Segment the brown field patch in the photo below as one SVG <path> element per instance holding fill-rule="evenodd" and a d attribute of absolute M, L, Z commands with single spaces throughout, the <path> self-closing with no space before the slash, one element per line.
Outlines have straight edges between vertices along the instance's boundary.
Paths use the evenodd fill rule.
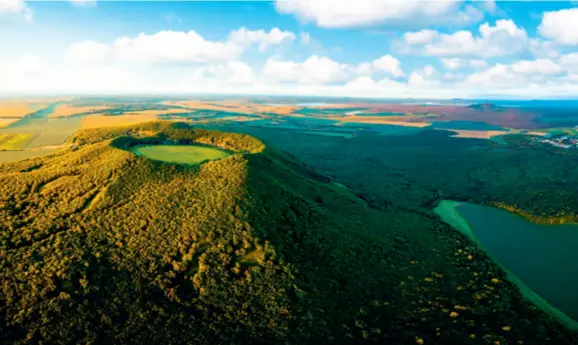
<path fill-rule="evenodd" d="M 446 129 L 438 129 L 441 130 L 445 130 L 457 133 L 452 137 L 466 138 L 489 139 L 494 136 L 509 134 L 509 132 L 505 131 L 490 131 L 470 130 L 466 130 Z"/>
<path fill-rule="evenodd" d="M 109 116 L 103 115 L 97 114 L 99 115 L 88 115 L 82 120 L 80 128 L 83 129 L 101 128 L 110 127 L 116 127 L 134 125 L 158 120 L 156 116 L 152 115 L 131 115 Z"/>
<path fill-rule="evenodd" d="M 123 113 L 123 115 L 149 116 L 156 116 L 168 114 L 179 114 L 190 113 L 191 111 L 190 109 L 176 108 L 170 108 L 172 109 L 162 110 L 150 110 L 134 111 Z"/>
<path fill-rule="evenodd" d="M 300 107 L 288 105 L 254 105 L 254 111 L 258 112 L 259 113 L 272 113 L 280 115 L 289 115 L 298 110 L 302 108 Z"/>
<path fill-rule="evenodd" d="M 195 100 L 191 100 L 189 101 L 173 101 L 163 102 L 160 104 L 171 106 L 177 106 L 192 109 L 214 110 L 221 111 L 236 111 L 236 109 L 245 107 L 241 104 L 232 104 L 224 102 L 221 102 L 221 104 L 217 104 L 212 102 L 207 102 Z"/>
<path fill-rule="evenodd" d="M 410 127 L 416 127 L 421 128 L 430 126 L 431 124 L 427 122 L 420 121 L 418 117 L 408 119 L 408 116 L 398 117 L 393 116 L 389 117 L 373 116 L 347 116 L 343 117 L 332 117 L 332 119 L 343 122 L 365 123 L 370 124 L 375 124 L 392 125 Z M 412 119 L 415 121 L 407 121 Z"/>
<path fill-rule="evenodd" d="M 214 102 L 210 102 L 195 100 L 188 101 L 174 101 L 164 102 L 160 104 L 171 106 L 176 106 L 198 110 L 209 110 L 244 113 L 250 114 L 265 113 L 273 113 L 281 115 L 289 115 L 300 108 L 300 107 L 289 105 L 264 105 L 251 103 L 241 100 L 235 100 Z"/>
<path fill-rule="evenodd" d="M 543 132 L 539 132 L 532 131 L 524 133 L 528 135 L 539 136 L 545 136 L 549 133 Z"/>
<path fill-rule="evenodd" d="M 92 112 L 96 112 L 104 110 L 110 109 L 110 106 L 75 106 L 66 104 L 64 105 L 60 105 L 55 108 L 52 114 L 47 117 L 55 118 L 53 117 L 66 117 L 74 115 Z"/>

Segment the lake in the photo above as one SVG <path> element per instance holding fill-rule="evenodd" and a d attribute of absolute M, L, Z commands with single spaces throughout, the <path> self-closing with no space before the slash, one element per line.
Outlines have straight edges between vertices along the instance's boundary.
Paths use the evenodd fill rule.
<path fill-rule="evenodd" d="M 470 234 L 481 244 L 494 259 L 508 270 L 526 286 L 554 307 L 574 319 L 578 320 L 578 262 L 578 225 L 549 225 L 535 224 L 507 211 L 496 208 L 466 203 L 452 203 L 454 211 L 448 210 L 439 212 L 441 207 L 435 210 L 447 222 L 464 232 L 464 227 L 469 227 Z M 449 201 L 443 201 L 446 207 Z"/>

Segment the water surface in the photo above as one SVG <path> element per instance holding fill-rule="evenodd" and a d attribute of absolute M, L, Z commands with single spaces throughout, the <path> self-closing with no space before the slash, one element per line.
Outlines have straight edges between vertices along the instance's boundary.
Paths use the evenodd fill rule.
<path fill-rule="evenodd" d="M 465 203 L 460 203 L 456 208 L 459 214 L 469 225 L 474 235 L 494 258 L 509 270 L 528 287 L 552 305 L 577 321 L 578 318 L 578 225 L 547 225 L 535 224 L 509 212 L 491 207 Z"/>

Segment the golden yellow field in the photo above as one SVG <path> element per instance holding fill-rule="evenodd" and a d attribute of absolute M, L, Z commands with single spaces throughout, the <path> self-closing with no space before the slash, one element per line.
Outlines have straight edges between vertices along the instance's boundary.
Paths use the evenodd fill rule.
<path fill-rule="evenodd" d="M 5 127 L 15 122 L 19 121 L 19 118 L 0 118 L 0 128 Z"/>
<path fill-rule="evenodd" d="M 82 120 L 80 128 L 83 129 L 99 128 L 110 127 L 125 126 L 148 122 L 157 120 L 157 117 L 153 115 L 123 115 L 117 116 L 95 115 L 88 115 Z"/>
<path fill-rule="evenodd" d="M 48 116 L 52 118 L 57 117 L 66 117 L 78 114 L 86 113 L 91 112 L 95 112 L 111 108 L 108 106 L 74 106 L 66 104 L 64 105 L 60 105 L 55 108 L 53 113 Z"/>
<path fill-rule="evenodd" d="M 25 116 L 36 111 L 47 105 L 43 103 L 38 103 L 31 101 L 9 100 L 0 100 L 0 117 L 7 118 L 20 118 Z"/>

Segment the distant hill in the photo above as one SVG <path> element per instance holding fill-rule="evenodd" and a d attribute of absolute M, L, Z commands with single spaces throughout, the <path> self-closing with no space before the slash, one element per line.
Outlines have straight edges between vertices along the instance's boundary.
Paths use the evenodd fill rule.
<path fill-rule="evenodd" d="M 480 111 L 493 112 L 498 112 L 506 110 L 506 108 L 501 107 L 491 103 L 483 103 L 479 104 L 475 104 L 467 106 L 467 108 L 468 108 Z"/>
<path fill-rule="evenodd" d="M 185 124 L 152 123 L 133 127 L 80 132 L 70 140 L 72 147 L 53 156 L 0 165 L 0 342 L 19 344 L 353 344 L 369 342 L 398 344 L 465 343 L 479 335 L 480 344 L 507 343 L 523 339 L 525 344 L 570 343 L 577 339 L 521 298 L 494 265 L 453 230 L 430 215 L 408 211 L 395 205 L 380 205 L 393 212 L 383 212 L 373 208 L 349 190 L 283 152 L 270 148 L 251 136 L 188 128 Z M 211 145 L 234 153 L 229 157 L 196 165 L 181 165 L 149 160 L 131 153 L 132 147 L 143 144 Z"/>

